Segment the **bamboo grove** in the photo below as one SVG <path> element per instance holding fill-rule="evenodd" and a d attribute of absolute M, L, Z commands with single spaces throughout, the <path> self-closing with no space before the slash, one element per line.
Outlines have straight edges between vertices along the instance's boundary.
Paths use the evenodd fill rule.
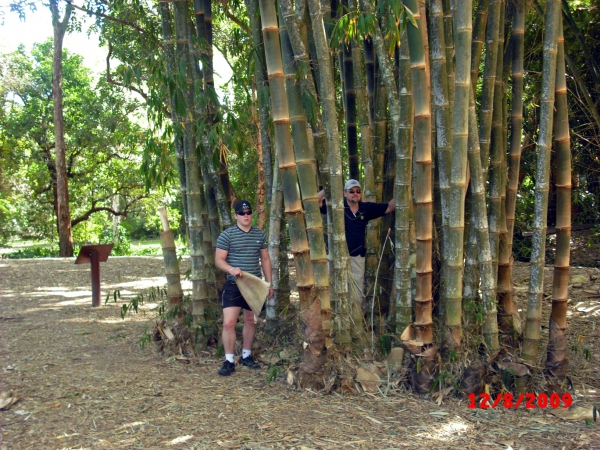
<path fill-rule="evenodd" d="M 501 354 L 525 379 L 544 361 L 548 385 L 559 390 L 567 375 L 566 341 L 571 205 L 571 163 L 562 12 L 561 1 L 490 0 L 468 1 L 434 0 L 340 1 L 245 0 L 244 4 L 213 3 L 209 0 L 160 0 L 157 5 L 161 34 L 153 73 L 160 74 L 167 113 L 156 107 L 150 118 L 169 118 L 172 134 L 191 257 L 193 326 L 209 331 L 222 277 L 214 267 L 214 247 L 219 232 L 231 225 L 230 207 L 235 195 L 231 188 L 228 157 L 233 146 L 251 147 L 258 153 L 256 209 L 261 212 L 258 224 L 268 230 L 275 296 L 267 302 L 266 319 L 271 327 L 285 318 L 290 300 L 287 259 L 288 238 L 295 266 L 303 344 L 299 370 L 305 382 L 322 388 L 329 383 L 334 356 L 374 349 L 374 336 L 392 335 L 394 344 L 406 348 L 411 384 L 419 394 L 429 391 L 442 364 L 458 357 L 470 361 L 461 386 L 467 393 L 479 389 L 488 360 Z M 524 66 L 526 19 L 543 29 L 543 43 L 536 136 L 535 216 L 525 324 L 521 324 L 515 302 L 512 274 L 515 213 L 523 148 L 532 138 L 524 132 L 523 90 L 527 87 Z M 213 25 L 213 7 L 244 35 L 252 54 L 247 56 L 252 95 L 251 138 L 234 143 L 235 122 L 214 91 L 213 36 L 223 36 Z M 368 224 L 366 289 L 369 306 L 365 316 L 349 291 L 349 257 L 344 230 L 343 184 L 348 177 L 360 180 L 366 201 L 386 202 L 395 197 L 396 213 Z M 554 195 L 557 235 L 549 342 L 541 342 L 546 236 L 550 192 Z M 316 193 L 322 188 L 326 191 L 328 215 L 320 215 Z M 539 350 L 547 344 L 547 359 Z"/>

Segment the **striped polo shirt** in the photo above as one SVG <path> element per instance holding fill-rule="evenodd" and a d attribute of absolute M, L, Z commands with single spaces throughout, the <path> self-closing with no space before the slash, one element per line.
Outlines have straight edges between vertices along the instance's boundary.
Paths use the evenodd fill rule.
<path fill-rule="evenodd" d="M 221 232 L 217 240 L 217 248 L 227 251 L 226 262 L 232 266 L 240 268 L 242 271 L 250 273 L 261 278 L 261 269 L 259 262 L 261 249 L 267 248 L 266 234 L 263 230 L 253 227 L 247 232 L 243 231 L 237 224 Z M 236 279 L 231 274 L 227 274 L 227 281 L 233 281 Z"/>

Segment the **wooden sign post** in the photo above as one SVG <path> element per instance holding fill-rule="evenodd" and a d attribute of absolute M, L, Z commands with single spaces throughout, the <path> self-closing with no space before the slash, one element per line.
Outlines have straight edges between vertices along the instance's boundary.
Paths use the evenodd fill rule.
<path fill-rule="evenodd" d="M 114 245 L 115 244 L 101 244 L 99 245 L 86 245 L 82 246 L 75 262 L 75 264 L 82 264 L 91 263 L 92 295 L 92 307 L 96 307 L 100 306 L 100 262 L 106 262 Z"/>

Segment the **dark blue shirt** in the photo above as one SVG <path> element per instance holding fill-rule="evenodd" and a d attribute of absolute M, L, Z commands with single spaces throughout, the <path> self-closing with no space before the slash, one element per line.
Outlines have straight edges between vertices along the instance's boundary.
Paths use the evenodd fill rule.
<path fill-rule="evenodd" d="M 344 199 L 345 231 L 346 239 L 350 256 L 365 256 L 366 252 L 365 241 L 365 233 L 368 221 L 384 216 L 388 206 L 388 203 L 359 202 L 359 207 L 356 215 L 352 212 L 345 198 Z M 320 208 L 321 214 L 326 214 L 327 210 L 325 200 Z"/>

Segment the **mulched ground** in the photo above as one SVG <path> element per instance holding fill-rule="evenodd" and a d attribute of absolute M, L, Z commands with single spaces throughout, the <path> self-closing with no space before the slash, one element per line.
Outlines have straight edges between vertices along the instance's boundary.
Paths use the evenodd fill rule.
<path fill-rule="evenodd" d="M 2 399 L 13 398 L 16 402 L 0 412 L 0 449 L 175 448 L 333 449 L 342 448 L 389 449 L 394 448 L 539 449 L 562 448 L 567 449 L 600 448 L 600 425 L 582 420 L 564 420 L 553 415 L 553 409 L 468 409 L 468 399 L 444 398 L 442 405 L 399 388 L 391 388 L 384 394 L 321 394 L 287 385 L 283 376 L 269 384 L 267 368 L 255 371 L 241 367 L 228 379 L 215 374 L 222 363 L 209 353 L 191 360 L 168 358 L 156 352 L 152 342 L 141 349 L 138 343 L 146 328 L 154 329 L 153 313 L 120 317 L 122 301 L 92 309 L 89 266 L 73 265 L 74 259 L 0 260 L 0 358 Z M 600 315 L 600 272 L 596 267 L 573 268 L 571 276 L 585 281 L 574 283 L 570 305 L 570 374 L 576 406 L 590 412 L 593 405 L 600 405 L 600 333 L 597 322 Z M 162 259 L 149 257 L 112 257 L 100 266 L 103 294 L 119 289 L 123 298 L 164 284 Z M 515 269 L 515 282 L 520 304 L 525 300 L 529 268 L 520 262 Z M 546 285 L 551 286 L 551 269 L 547 269 Z M 544 305 L 546 323 L 550 302 Z"/>

